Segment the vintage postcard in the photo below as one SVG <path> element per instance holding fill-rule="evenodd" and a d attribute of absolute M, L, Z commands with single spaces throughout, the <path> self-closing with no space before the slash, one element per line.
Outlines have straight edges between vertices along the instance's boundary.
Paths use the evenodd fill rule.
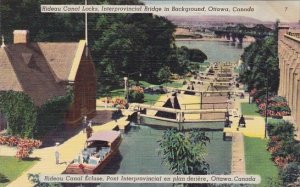
<path fill-rule="evenodd" d="M 0 0 L 0 187 L 67 187 L 88 186 L 113 187 L 117 186 L 134 187 L 140 186 L 159 187 L 163 186 L 210 187 L 221 186 L 296 187 L 300 185 L 300 1 L 219 1 L 113 0 Z"/>

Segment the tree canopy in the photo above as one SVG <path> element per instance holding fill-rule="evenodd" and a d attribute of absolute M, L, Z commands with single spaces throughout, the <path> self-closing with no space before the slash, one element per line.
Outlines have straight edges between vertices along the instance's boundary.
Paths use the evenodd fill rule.
<path fill-rule="evenodd" d="M 170 170 L 177 174 L 188 174 L 201 175 L 208 174 L 209 170 L 209 164 L 205 161 L 204 157 L 206 153 L 206 145 L 210 140 L 205 134 L 205 132 L 198 130 L 193 130 L 189 133 L 184 133 L 174 129 L 170 129 L 165 131 L 160 141 L 159 140 L 160 148 L 160 154 L 164 162 L 168 165 Z"/>
<path fill-rule="evenodd" d="M 279 65 L 277 49 L 278 44 L 277 43 L 277 34 L 275 34 L 262 40 L 258 40 L 247 47 L 241 57 L 243 61 L 242 67 L 241 68 L 242 70 L 240 74 L 241 80 L 244 83 L 248 85 L 248 89 L 249 91 L 255 88 L 258 90 L 265 90 L 267 86 L 270 92 L 276 93 L 278 89 L 279 83 Z"/>

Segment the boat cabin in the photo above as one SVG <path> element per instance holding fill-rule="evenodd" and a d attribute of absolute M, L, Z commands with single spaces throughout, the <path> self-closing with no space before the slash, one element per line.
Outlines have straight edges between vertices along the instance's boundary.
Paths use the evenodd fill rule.
<path fill-rule="evenodd" d="M 67 168 L 64 173 L 71 174 L 93 174 L 98 173 L 102 170 L 112 157 L 116 153 L 121 142 L 121 133 L 118 131 L 105 131 L 101 132 L 94 133 L 91 137 L 87 139 L 85 147 L 83 151 L 79 153 L 77 157 L 73 160 Z"/>

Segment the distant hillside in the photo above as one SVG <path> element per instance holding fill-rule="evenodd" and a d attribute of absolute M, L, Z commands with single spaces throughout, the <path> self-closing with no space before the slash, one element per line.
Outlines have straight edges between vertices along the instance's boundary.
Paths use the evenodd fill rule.
<path fill-rule="evenodd" d="M 175 24 L 178 25 L 186 24 L 190 24 L 195 25 L 193 24 L 210 23 L 225 23 L 223 24 L 229 23 L 233 23 L 233 24 L 237 23 L 256 24 L 269 24 L 273 22 L 262 22 L 262 21 L 257 19 L 244 16 L 232 16 L 226 15 L 222 16 L 212 15 L 205 15 L 199 16 L 201 15 L 197 16 L 166 16 L 167 18 Z"/>

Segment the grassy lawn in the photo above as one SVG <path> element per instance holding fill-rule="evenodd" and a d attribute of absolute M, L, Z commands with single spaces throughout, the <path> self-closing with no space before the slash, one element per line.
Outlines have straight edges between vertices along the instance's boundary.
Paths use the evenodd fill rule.
<path fill-rule="evenodd" d="M 260 185 L 257 185 L 261 187 L 266 187 L 268 182 L 268 178 L 272 178 L 276 180 L 278 179 L 278 174 L 279 170 L 278 169 L 271 160 L 271 156 L 269 152 L 266 149 L 267 140 L 263 139 L 256 138 L 244 137 L 245 153 L 246 169 L 246 173 L 249 174 L 256 174 L 261 176 L 262 181 Z"/>
<path fill-rule="evenodd" d="M 258 110 L 258 109 L 255 103 L 250 104 L 246 103 L 241 103 L 241 108 L 243 116 L 244 115 L 252 115 L 257 116 L 261 115 L 257 112 Z"/>
<path fill-rule="evenodd" d="M 183 86 L 182 82 L 183 84 L 183 80 L 178 80 L 180 81 L 173 81 L 166 83 L 161 84 L 162 86 L 171 87 L 177 88 L 181 88 Z"/>
<path fill-rule="evenodd" d="M 110 91 L 108 95 L 110 95 L 112 97 L 119 97 L 124 98 L 125 97 L 124 88 L 120 89 L 118 89 Z"/>
<path fill-rule="evenodd" d="M 146 87 L 155 86 L 154 84 L 149 83 L 145 81 L 139 81 L 139 83 L 142 87 Z"/>
<path fill-rule="evenodd" d="M 147 104 L 153 104 L 160 98 L 161 94 L 151 94 L 145 93 L 144 96 L 144 103 Z"/>
<path fill-rule="evenodd" d="M 37 161 L 20 161 L 14 157 L 4 156 L 0 156 L 0 173 L 2 173 L 9 181 L 5 183 L 0 183 L 0 187 L 4 187 L 5 186 L 10 182 L 11 182 L 21 175 L 24 171 L 32 167 L 36 162 Z"/>

